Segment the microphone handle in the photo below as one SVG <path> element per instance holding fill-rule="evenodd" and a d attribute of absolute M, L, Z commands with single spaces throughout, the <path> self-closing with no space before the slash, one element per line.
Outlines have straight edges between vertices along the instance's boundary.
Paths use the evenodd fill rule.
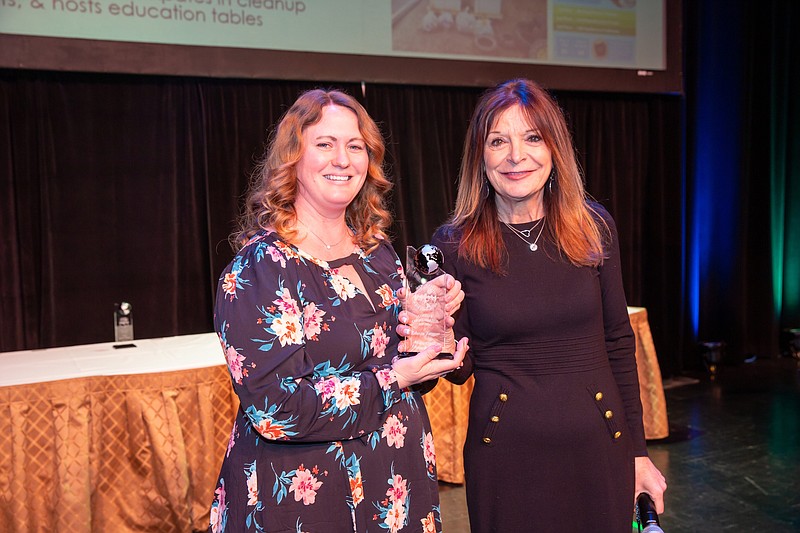
<path fill-rule="evenodd" d="M 655 505 L 650 495 L 643 492 L 637 498 L 636 510 L 637 518 L 642 533 L 665 533 L 660 526 L 658 515 L 655 509 Z"/>

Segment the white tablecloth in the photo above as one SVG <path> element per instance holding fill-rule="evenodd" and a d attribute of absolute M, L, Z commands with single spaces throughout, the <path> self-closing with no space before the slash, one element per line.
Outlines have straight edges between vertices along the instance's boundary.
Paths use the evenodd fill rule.
<path fill-rule="evenodd" d="M 155 373 L 201 368 L 226 364 L 216 333 L 200 334 L 148 339 L 139 339 L 128 342 L 115 342 L 0 353 L 0 386 L 6 386 L 45 382 L 84 377 Z M 133 344 L 133 347 L 114 347 Z"/>

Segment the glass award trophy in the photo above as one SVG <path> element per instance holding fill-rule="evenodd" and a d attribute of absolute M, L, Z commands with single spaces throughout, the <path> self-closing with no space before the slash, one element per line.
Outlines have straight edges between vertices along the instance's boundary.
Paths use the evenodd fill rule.
<path fill-rule="evenodd" d="M 455 348 L 454 338 L 446 326 L 447 313 L 445 307 L 445 297 L 447 290 L 443 285 L 430 282 L 445 273 L 440 267 L 444 262 L 444 256 L 440 249 L 430 244 L 426 244 L 417 249 L 409 245 L 406 250 L 405 285 L 405 298 L 403 306 L 409 317 L 408 324 L 411 328 L 411 333 L 405 340 L 407 354 L 415 354 L 435 344 L 442 346 L 440 357 L 452 358 Z"/>
<path fill-rule="evenodd" d="M 134 339 L 133 328 L 132 305 L 127 302 L 123 302 L 115 304 L 114 319 L 114 326 L 115 342 L 131 341 Z"/>

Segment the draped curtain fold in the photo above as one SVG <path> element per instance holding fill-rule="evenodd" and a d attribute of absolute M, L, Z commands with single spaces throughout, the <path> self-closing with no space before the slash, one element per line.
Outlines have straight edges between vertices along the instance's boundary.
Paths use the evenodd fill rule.
<path fill-rule="evenodd" d="M 752 356 L 778 357 L 781 329 L 800 326 L 800 132 L 800 107 L 796 101 L 800 86 L 800 35 L 797 31 L 799 4 L 790 0 L 767 0 L 757 3 L 704 0 L 684 4 L 687 42 L 686 71 L 687 219 L 685 308 L 690 309 L 691 319 L 687 319 L 686 357 L 697 353 L 688 342 L 724 341 L 727 363 L 739 363 Z"/>
<path fill-rule="evenodd" d="M 227 241 L 256 161 L 262 154 L 272 126 L 302 90 L 318 86 L 340 86 L 363 102 L 387 139 L 387 172 L 395 183 L 390 205 L 397 216 L 392 232 L 396 249 L 425 242 L 452 210 L 466 127 L 481 89 L 471 88 L 238 80 L 63 73 L 0 70 L 0 131 L 2 251 L 0 258 L 0 351 L 111 341 L 113 304 L 124 299 L 133 305 L 135 336 L 142 338 L 210 331 L 217 276 L 233 255 Z M 620 229 L 628 303 L 646 308 L 665 375 L 680 369 L 680 258 L 676 252 L 680 241 L 680 97 L 665 95 L 556 93 L 574 132 L 577 152 L 586 176 L 587 190 L 610 210 Z"/>
<path fill-rule="evenodd" d="M 771 263 L 773 276 L 776 280 L 773 291 L 778 323 L 782 328 L 800 327 L 800 103 L 797 96 L 800 92 L 800 56 L 797 52 L 800 42 L 797 28 L 800 23 L 800 7 L 796 2 L 778 1 L 779 8 L 773 10 L 769 26 L 772 45 L 770 49 L 769 74 L 771 92 L 769 100 L 772 104 L 769 117 L 770 129 L 770 146 L 771 240 Z"/>
<path fill-rule="evenodd" d="M 387 171 L 396 183 L 392 195 L 395 214 L 395 222 L 392 233 L 400 247 L 409 244 L 417 246 L 428 241 L 436 227 L 445 221 L 454 207 L 457 182 L 462 150 L 468 124 L 481 90 L 472 88 L 461 89 L 382 85 L 369 87 L 365 96 L 365 105 L 375 120 L 379 122 L 387 141 Z"/>
<path fill-rule="evenodd" d="M 682 189 L 682 147 L 679 132 L 682 128 L 681 103 L 676 96 L 600 95 L 569 93 L 558 98 L 571 124 L 579 159 L 585 175 L 587 191 L 610 211 L 618 227 L 625 290 L 629 305 L 648 307 L 650 325 L 655 338 L 662 370 L 668 376 L 682 369 L 683 338 L 680 333 L 682 317 L 680 248 L 682 241 L 681 201 Z"/>

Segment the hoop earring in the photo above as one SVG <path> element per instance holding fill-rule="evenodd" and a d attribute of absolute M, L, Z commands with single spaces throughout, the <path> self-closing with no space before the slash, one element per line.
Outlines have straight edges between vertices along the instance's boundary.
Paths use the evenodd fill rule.
<path fill-rule="evenodd" d="M 488 178 L 485 167 L 481 169 L 482 180 L 481 187 L 481 192 L 483 199 L 487 199 L 489 196 L 491 187 Z"/>
<path fill-rule="evenodd" d="M 555 181 L 557 174 L 554 166 L 554 168 L 551 171 L 548 181 L 548 191 L 551 196 L 552 192 L 553 184 Z"/>

